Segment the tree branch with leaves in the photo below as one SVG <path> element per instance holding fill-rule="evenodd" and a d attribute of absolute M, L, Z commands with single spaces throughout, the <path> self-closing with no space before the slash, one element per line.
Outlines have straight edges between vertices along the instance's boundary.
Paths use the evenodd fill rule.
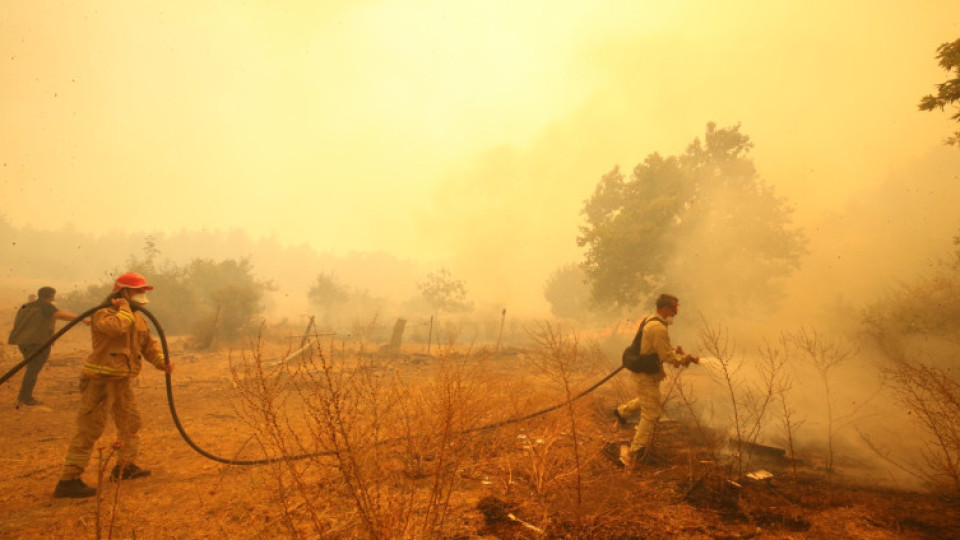
<path fill-rule="evenodd" d="M 719 128 L 709 122 L 703 140 L 695 139 L 682 155 L 666 157 L 654 152 L 634 168 L 629 179 L 616 167 L 602 177 L 581 211 L 587 220 L 576 242 L 587 249 L 582 267 L 589 280 L 594 301 L 602 307 L 625 308 L 651 303 L 656 294 L 664 290 L 685 291 L 685 296 L 701 298 L 722 282 L 726 291 L 735 290 L 722 307 L 733 310 L 773 304 L 781 281 L 796 269 L 805 250 L 806 236 L 792 224 L 792 208 L 760 179 L 748 154 L 754 145 L 738 126 Z"/>
<path fill-rule="evenodd" d="M 931 111 L 937 109 L 944 111 L 948 105 L 956 105 L 960 100 L 960 39 L 955 41 L 941 44 L 937 50 L 937 58 L 940 66 L 954 76 L 942 83 L 936 85 L 937 95 L 929 94 L 923 97 L 918 107 L 922 111 Z M 960 148 L 960 130 L 945 140 L 946 144 Z M 956 111 L 950 118 L 960 123 L 960 106 L 956 106 Z"/>

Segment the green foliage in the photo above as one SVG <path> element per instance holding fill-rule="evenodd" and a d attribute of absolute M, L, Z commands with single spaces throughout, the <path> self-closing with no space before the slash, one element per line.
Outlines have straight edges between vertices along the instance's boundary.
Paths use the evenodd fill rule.
<path fill-rule="evenodd" d="M 897 348 L 903 337 L 913 334 L 921 334 L 942 337 L 960 344 L 960 261 L 954 262 L 944 262 L 937 266 L 930 275 L 914 282 L 898 284 L 896 289 L 880 300 L 866 307 L 861 316 L 866 333 L 883 348 Z"/>
<path fill-rule="evenodd" d="M 253 275 L 253 268 L 247 259 L 234 260 L 230 259 L 218 262 L 206 259 L 195 259 L 186 266 L 180 266 L 170 261 L 158 262 L 159 251 L 152 238 L 147 238 L 143 256 L 130 258 L 125 270 L 117 270 L 101 284 L 91 285 L 86 288 L 63 296 L 62 303 L 67 310 L 83 311 L 103 302 L 112 291 L 113 277 L 127 271 L 139 272 L 155 288 L 147 294 L 150 302 L 147 307 L 162 324 L 165 332 L 172 334 L 191 334 L 197 347 L 210 347 L 216 339 L 233 341 L 256 326 L 256 317 L 263 309 L 262 302 L 264 294 L 273 285 L 257 280 Z"/>
<path fill-rule="evenodd" d="M 340 281 L 333 273 L 327 273 L 321 272 L 307 293 L 310 304 L 320 312 L 320 325 L 326 329 L 338 329 L 358 323 L 365 323 L 374 318 L 383 307 L 384 301 L 374 297 L 366 290 L 348 286 Z"/>
<path fill-rule="evenodd" d="M 256 326 L 256 316 L 263 311 L 262 301 L 265 292 L 272 289 L 272 284 L 254 279 L 253 268 L 248 259 L 238 260 L 229 259 L 218 262 L 205 259 L 195 259 L 185 268 L 185 277 L 182 281 L 183 288 L 193 292 L 193 298 L 199 302 L 198 313 L 205 314 L 208 320 L 212 317 L 216 321 L 215 328 L 217 337 L 233 340 L 243 332 L 249 331 Z"/>
<path fill-rule="evenodd" d="M 591 293 L 585 272 L 575 263 L 568 263 L 556 269 L 548 278 L 544 287 L 544 297 L 550 305 L 552 314 L 557 317 L 581 320 L 588 318 L 592 313 Z"/>
<path fill-rule="evenodd" d="M 346 285 L 342 284 L 333 273 L 321 273 L 317 277 L 315 282 L 308 292 L 308 298 L 311 304 L 322 306 L 332 309 L 347 302 L 350 296 L 349 290 Z"/>
<path fill-rule="evenodd" d="M 927 95 L 922 98 L 918 108 L 922 111 L 930 111 L 936 109 L 943 111 L 946 106 L 957 104 L 960 99 L 960 39 L 955 41 L 941 44 L 936 51 L 939 65 L 954 76 L 946 81 L 937 85 L 938 91 L 936 95 Z M 949 145 L 960 147 L 960 130 L 944 141 Z M 960 122 L 960 106 L 955 113 L 950 117 L 954 120 Z"/>
<path fill-rule="evenodd" d="M 451 313 L 468 311 L 472 308 L 472 304 L 467 298 L 467 293 L 464 281 L 454 279 L 450 271 L 444 267 L 435 272 L 428 274 L 417 286 L 423 298 L 433 310 Z"/>
<path fill-rule="evenodd" d="M 705 295 L 720 286 L 725 292 L 723 308 L 732 309 L 771 302 L 779 290 L 777 282 L 797 268 L 804 250 L 805 236 L 792 227 L 791 208 L 759 179 L 748 153 L 754 144 L 735 126 L 719 130 L 710 122 L 703 141 L 694 140 L 683 155 L 666 157 L 654 152 L 634 168 L 629 180 L 616 168 L 603 176 L 582 210 L 587 222 L 576 241 L 587 250 L 582 267 L 591 282 L 593 301 L 602 306 L 630 308 L 640 304 L 649 305 L 657 293 L 666 290 L 685 295 Z"/>
<path fill-rule="evenodd" d="M 111 291 L 113 282 L 105 283 L 92 284 L 80 289 L 64 293 L 58 293 L 56 303 L 59 307 L 78 314 L 96 306 L 104 302 L 107 296 Z"/>

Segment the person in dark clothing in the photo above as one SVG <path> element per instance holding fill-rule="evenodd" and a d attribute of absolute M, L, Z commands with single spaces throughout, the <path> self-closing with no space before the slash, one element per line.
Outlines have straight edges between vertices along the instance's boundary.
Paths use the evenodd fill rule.
<path fill-rule="evenodd" d="M 38 290 L 37 299 L 21 306 L 17 313 L 13 327 L 7 343 L 17 345 L 25 359 L 36 352 L 54 333 L 56 320 L 72 321 L 77 318 L 74 314 L 60 310 L 53 304 L 57 290 L 51 287 L 43 287 Z M 40 372 L 49 358 L 50 347 L 46 347 L 26 365 L 24 375 L 18 396 L 18 404 L 30 406 L 39 405 L 43 403 L 32 395 Z"/>

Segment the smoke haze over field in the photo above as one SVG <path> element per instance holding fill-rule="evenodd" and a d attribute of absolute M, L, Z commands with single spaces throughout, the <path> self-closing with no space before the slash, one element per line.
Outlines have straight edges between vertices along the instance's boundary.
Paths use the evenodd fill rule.
<path fill-rule="evenodd" d="M 721 127 L 737 124 L 756 144 L 753 155 L 760 176 L 796 208 L 795 220 L 810 236 L 809 254 L 787 288 L 788 300 L 813 304 L 837 294 L 861 302 L 949 250 L 960 223 L 951 204 L 959 198 L 960 153 L 941 144 L 954 127 L 946 113 L 918 113 L 917 102 L 947 76 L 934 60 L 938 44 L 960 38 L 960 3 L 952 1 L 675 2 L 459 3 L 368 1 L 201 4 L 176 1 L 153 5 L 123 2 L 88 4 L 3 1 L 0 29 L 0 190 L 3 213 L 13 226 L 55 231 L 67 225 L 92 235 L 242 229 L 253 239 L 270 238 L 286 246 L 306 245 L 320 253 L 386 253 L 429 270 L 445 263 L 479 301 L 544 312 L 543 282 L 556 267 L 582 258 L 576 241 L 582 205 L 602 175 L 617 165 L 626 172 L 652 152 L 677 155 L 714 120 Z M 363 276 L 357 286 L 387 285 L 392 277 Z M 299 268 L 307 281 L 325 268 Z M 290 286 L 291 293 L 306 294 L 301 280 Z"/>

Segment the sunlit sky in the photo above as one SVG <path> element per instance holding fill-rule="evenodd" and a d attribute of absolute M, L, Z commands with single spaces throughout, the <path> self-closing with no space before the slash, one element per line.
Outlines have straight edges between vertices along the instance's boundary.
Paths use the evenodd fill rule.
<path fill-rule="evenodd" d="M 243 228 L 251 234 L 335 252 L 382 250 L 404 257 L 453 258 L 492 266 L 543 265 L 544 271 L 575 258 L 579 210 L 601 175 L 616 166 L 629 170 L 649 153 L 677 154 L 713 120 L 724 127 L 738 122 L 755 143 L 754 158 L 761 176 L 795 204 L 799 220 L 839 207 L 853 194 L 938 147 L 954 129 L 948 114 L 917 112 L 917 102 L 948 75 L 936 65 L 936 46 L 960 37 L 960 1 L 715 1 L 451 2 L 427 1 L 68 2 L 0 0 L 0 211 L 14 225 L 53 230 L 70 223 L 81 231 Z"/>
<path fill-rule="evenodd" d="M 82 229 L 139 227 L 164 229 L 241 226 L 255 234 L 269 234 L 335 249 L 411 246 L 414 216 L 450 170 L 492 145 L 527 145 L 545 125 L 578 105 L 597 82 L 581 80 L 576 35 L 587 7 L 544 10 L 544 4 L 518 8 L 506 3 L 457 4 L 337 2 L 227 3 L 166 2 L 161 4 L 118 2 L 98 3 L 5 2 L 2 24 L 3 166 L 4 211 L 14 223 L 53 227 L 70 221 Z M 41 218 L 34 211 L 41 198 L 47 210 Z"/>

